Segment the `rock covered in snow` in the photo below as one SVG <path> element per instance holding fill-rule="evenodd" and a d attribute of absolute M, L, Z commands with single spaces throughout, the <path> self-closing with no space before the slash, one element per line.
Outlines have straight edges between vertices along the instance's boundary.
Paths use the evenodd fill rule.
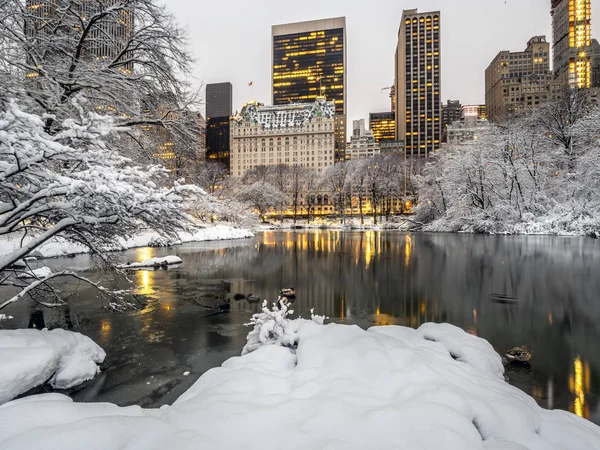
<path fill-rule="evenodd" d="M 34 278 L 38 279 L 45 278 L 53 274 L 50 268 L 46 267 L 41 268 L 29 271 L 26 271 L 17 275 L 18 278 Z"/>
<path fill-rule="evenodd" d="M 98 365 L 105 360 L 105 352 L 89 338 L 78 333 L 58 329 L 50 331 L 46 330 L 0 330 L 0 405 L 33 388 L 49 381 L 54 388 L 61 389 L 68 389 L 93 378 L 99 370 Z"/>
<path fill-rule="evenodd" d="M 117 268 L 122 269 L 135 269 L 162 266 L 178 265 L 182 263 L 182 259 L 177 256 L 171 255 L 164 257 L 151 258 L 141 262 L 137 263 L 130 263 L 119 265 L 118 264 Z"/>
<path fill-rule="evenodd" d="M 262 324 L 257 331 L 266 338 L 252 353 L 226 361 L 221 367 L 207 371 L 174 405 L 148 411 L 137 407 L 120 408 L 106 404 L 75 404 L 65 397 L 53 394 L 18 400 L 0 407 L 0 449 L 9 450 L 38 447 L 42 441 L 45 447 L 69 450 L 85 448 L 139 450 L 216 448 L 221 449 L 319 449 L 502 450 L 598 450 L 600 427 L 567 412 L 543 410 L 526 394 L 502 381 L 500 358 L 487 342 L 452 326 L 428 324 L 417 330 L 401 327 L 376 327 L 366 331 L 355 326 L 333 324 L 321 325 L 313 321 L 261 316 Z M 274 330 L 285 320 L 285 339 L 278 341 L 276 333 L 261 332 L 262 325 Z M 293 338 L 294 348 L 290 348 L 288 338 Z"/>

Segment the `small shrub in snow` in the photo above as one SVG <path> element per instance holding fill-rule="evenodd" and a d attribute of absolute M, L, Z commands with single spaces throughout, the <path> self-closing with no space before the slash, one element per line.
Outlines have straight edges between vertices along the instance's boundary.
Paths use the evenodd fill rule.
<path fill-rule="evenodd" d="M 247 335 L 247 342 L 242 351 L 242 356 L 254 351 L 264 345 L 273 345 L 287 347 L 293 350 L 297 349 L 298 341 L 298 328 L 301 321 L 297 320 L 291 320 L 287 318 L 287 314 L 293 314 L 294 310 L 289 310 L 284 306 L 280 309 L 275 303 L 270 310 L 266 299 L 263 303 L 261 312 L 253 315 L 250 322 L 245 326 L 254 326 L 253 330 Z M 311 320 L 319 325 L 323 325 L 325 318 L 324 316 L 317 316 L 313 314 L 313 310 L 311 310 Z"/>

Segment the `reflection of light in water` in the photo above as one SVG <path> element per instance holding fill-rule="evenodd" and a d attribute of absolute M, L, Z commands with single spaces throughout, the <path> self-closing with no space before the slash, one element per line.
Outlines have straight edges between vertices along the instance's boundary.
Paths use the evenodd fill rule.
<path fill-rule="evenodd" d="M 544 391 L 542 387 L 538 386 L 534 386 L 532 389 L 532 396 L 537 400 L 542 400 L 544 397 Z"/>
<path fill-rule="evenodd" d="M 143 247 L 145 248 L 140 248 L 136 249 L 136 257 L 139 262 L 140 262 L 144 261 L 153 257 L 154 250 L 153 249 L 148 247 Z"/>
<path fill-rule="evenodd" d="M 112 325 L 108 319 L 104 319 L 101 321 L 100 334 L 100 339 L 102 343 L 108 342 L 107 341 L 111 334 L 112 329 Z"/>
<path fill-rule="evenodd" d="M 369 231 L 365 233 L 366 241 L 365 256 L 365 260 L 366 268 L 368 269 L 374 256 L 376 251 L 375 244 L 375 231 Z"/>
<path fill-rule="evenodd" d="M 110 323 L 107 319 L 103 319 L 101 323 L 101 333 L 103 336 L 111 334 L 110 333 L 112 328 Z"/>
<path fill-rule="evenodd" d="M 142 270 L 137 272 L 138 284 L 138 288 L 137 293 L 140 295 L 150 295 L 154 293 L 154 288 L 153 290 L 155 272 L 150 270 Z"/>
<path fill-rule="evenodd" d="M 548 381 L 547 390 L 548 403 L 547 408 L 551 410 L 554 409 L 554 385 L 553 380 L 551 377 Z"/>
<path fill-rule="evenodd" d="M 420 305 L 420 311 L 421 315 L 426 315 L 426 306 L 425 302 L 422 301 Z"/>
<path fill-rule="evenodd" d="M 405 240 L 405 267 L 408 267 L 410 262 L 410 258 L 412 253 L 412 240 L 410 235 L 406 235 Z"/>
<path fill-rule="evenodd" d="M 575 395 L 575 397 L 571 406 L 571 411 L 580 417 L 587 418 L 589 417 L 589 409 L 586 403 L 585 393 L 589 391 L 590 385 L 589 387 L 590 374 L 589 363 L 583 364 L 580 357 L 578 355 L 574 362 L 574 374 L 571 374 L 569 378 L 569 391 Z"/>
<path fill-rule="evenodd" d="M 473 309 L 473 317 L 474 323 L 476 326 L 477 322 L 477 310 L 475 309 Z"/>
<path fill-rule="evenodd" d="M 548 320 L 551 327 L 553 324 L 553 317 L 552 313 L 549 313 Z"/>

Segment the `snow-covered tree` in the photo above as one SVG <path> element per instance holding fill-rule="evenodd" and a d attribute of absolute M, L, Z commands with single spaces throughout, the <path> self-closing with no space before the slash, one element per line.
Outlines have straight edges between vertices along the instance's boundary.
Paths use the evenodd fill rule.
<path fill-rule="evenodd" d="M 600 173 L 597 169 L 600 165 L 600 108 L 590 108 L 576 102 L 578 93 L 575 97 L 549 104 L 529 116 L 513 117 L 492 125 L 479 141 L 452 147 L 442 152 L 428 165 L 423 176 L 419 178 L 419 206 L 417 210 L 417 219 L 424 222 L 434 222 L 429 227 L 433 229 L 453 231 L 461 230 L 491 233 L 529 231 L 555 233 L 571 233 L 597 235 L 600 230 Z"/>
<path fill-rule="evenodd" d="M 291 206 L 293 213 L 293 221 L 296 225 L 298 210 L 302 204 L 301 197 L 306 189 L 306 183 L 309 172 L 314 172 L 314 170 L 297 166 L 293 166 L 288 169 L 288 187 L 289 203 Z"/>
<path fill-rule="evenodd" d="M 51 287 L 53 281 L 66 276 L 82 278 L 75 273 L 37 274 L 29 281 L 19 277 L 19 262 L 48 240 L 58 238 L 83 245 L 102 258 L 106 249 L 115 249 L 117 239 L 130 237 L 142 227 L 148 227 L 168 237 L 190 224 L 183 204 L 192 196 L 204 195 L 202 191 L 192 186 L 175 185 L 170 188 L 159 188 L 156 183 L 167 174 L 161 166 L 137 167 L 105 143 L 122 129 L 115 126 L 113 118 L 84 111 L 85 99 L 71 98 L 71 108 L 78 113 L 78 119 L 70 118 L 56 126 L 54 134 L 48 134 L 48 116 L 43 117 L 22 111 L 15 101 L 0 102 L 0 235 L 6 239 L 20 240 L 21 246 L 0 257 L 0 284 L 15 286 L 19 291 L 16 295 L 0 304 L 1 309 L 29 294 Z M 52 299 L 44 302 L 46 306 L 63 305 L 60 296 L 53 295 Z M 111 301 L 110 305 L 116 308 L 120 304 Z"/>
<path fill-rule="evenodd" d="M 146 162 L 149 155 L 158 154 L 168 155 L 175 148 L 179 159 L 186 152 L 191 162 L 200 149 L 200 136 L 194 124 L 198 115 L 192 112 L 198 101 L 198 94 L 187 85 L 192 60 L 186 46 L 185 34 L 165 7 L 154 0 L 65 0 L 40 2 L 33 7 L 23 0 L 4 0 L 1 5 L 0 39 L 0 94 L 6 98 L 18 98 L 24 108 L 43 117 L 45 132 L 51 135 L 60 133 L 66 120 L 76 116 L 78 112 L 73 109 L 73 97 L 84 97 L 89 101 L 78 106 L 90 111 L 113 116 L 117 124 L 129 129 L 118 137 L 121 151 Z"/>
<path fill-rule="evenodd" d="M 329 167 L 322 173 L 321 180 L 321 185 L 323 189 L 331 193 L 333 197 L 334 209 L 340 216 L 341 223 L 345 223 L 345 215 L 348 198 L 348 190 L 349 166 L 345 163 L 339 163 Z"/>
<path fill-rule="evenodd" d="M 305 202 L 307 214 L 307 219 L 309 223 L 314 216 L 317 197 L 319 191 L 320 183 L 320 179 L 317 172 L 314 170 L 309 170 L 306 172 L 305 185 Z"/>
<path fill-rule="evenodd" d="M 285 194 L 276 187 L 269 183 L 260 181 L 257 181 L 250 185 L 243 187 L 238 194 L 238 200 L 247 203 L 258 212 L 260 219 L 264 222 L 266 219 L 266 213 L 282 204 L 285 200 Z"/>
<path fill-rule="evenodd" d="M 214 195 L 222 187 L 228 173 L 227 167 L 221 162 L 217 162 L 207 161 L 207 162 L 197 167 L 196 171 L 190 178 L 209 193 Z"/>

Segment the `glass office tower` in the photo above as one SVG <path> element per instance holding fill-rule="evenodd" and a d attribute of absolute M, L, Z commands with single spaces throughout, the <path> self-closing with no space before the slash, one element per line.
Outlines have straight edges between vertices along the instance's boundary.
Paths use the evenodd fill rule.
<path fill-rule="evenodd" d="M 272 93 L 274 105 L 293 103 L 313 103 L 317 97 L 324 97 L 335 104 L 336 112 L 336 160 L 343 160 L 346 141 L 346 45 L 345 18 L 329 19 L 273 26 L 272 31 Z"/>

